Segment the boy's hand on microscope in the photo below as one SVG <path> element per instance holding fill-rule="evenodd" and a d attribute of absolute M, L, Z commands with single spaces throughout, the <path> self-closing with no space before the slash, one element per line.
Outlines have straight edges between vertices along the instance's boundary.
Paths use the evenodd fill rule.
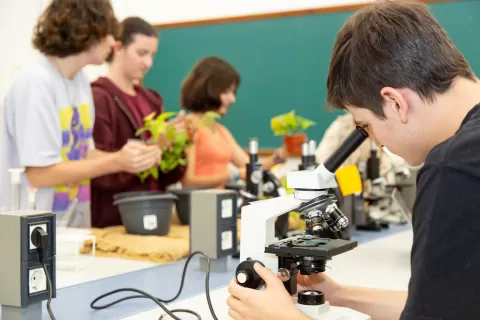
<path fill-rule="evenodd" d="M 326 300 L 328 300 L 331 305 L 335 305 L 335 297 L 342 286 L 333 280 L 324 273 L 313 274 L 311 275 L 302 275 L 298 272 L 297 279 L 297 291 L 299 292 L 305 290 L 315 290 L 323 292 Z"/>
<path fill-rule="evenodd" d="M 228 314 L 234 320 L 302 320 L 310 319 L 301 313 L 296 307 L 292 298 L 286 290 L 281 280 L 267 268 L 256 263 L 254 267 L 259 276 L 264 280 L 266 289 L 261 291 L 243 287 L 238 284 L 235 279 L 231 280 L 228 291 L 231 295 L 227 301 L 229 308 Z"/>
<path fill-rule="evenodd" d="M 138 173 L 151 168 L 159 164 L 161 160 L 161 151 L 157 145 L 155 144 L 152 145 L 146 144 L 140 141 L 128 141 L 121 150 L 116 153 L 117 159 L 117 163 L 119 164 L 121 171 L 128 172 L 134 174 Z"/>

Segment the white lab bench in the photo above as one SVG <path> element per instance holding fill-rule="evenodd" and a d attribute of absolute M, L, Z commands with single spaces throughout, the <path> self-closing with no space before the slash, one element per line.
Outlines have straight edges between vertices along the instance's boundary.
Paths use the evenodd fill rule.
<path fill-rule="evenodd" d="M 356 286 L 396 290 L 407 290 L 410 276 L 410 254 L 413 236 L 412 231 L 408 230 L 401 233 L 360 245 L 353 250 L 335 257 L 327 265 L 327 274 L 340 283 Z M 199 313 L 202 319 L 212 319 L 206 300 L 205 292 L 193 297 L 175 302 L 168 305 L 168 309 L 189 309 Z M 228 294 L 227 287 L 224 287 L 211 291 L 211 298 L 213 307 L 218 319 L 229 319 L 227 302 Z M 123 320 L 135 320 L 158 319 L 163 312 L 159 307 L 152 310 L 125 318 Z M 196 319 L 193 315 L 183 314 L 177 314 L 184 320 Z"/>
<path fill-rule="evenodd" d="M 82 255 L 77 252 L 83 246 L 83 241 L 89 237 L 90 231 L 82 229 L 67 229 L 57 228 L 57 248 L 56 260 L 57 258 L 56 273 L 57 289 L 68 287 L 119 275 L 148 268 L 158 265 L 154 263 L 141 261 L 136 261 L 119 258 L 112 258 L 94 257 L 91 255 Z"/>

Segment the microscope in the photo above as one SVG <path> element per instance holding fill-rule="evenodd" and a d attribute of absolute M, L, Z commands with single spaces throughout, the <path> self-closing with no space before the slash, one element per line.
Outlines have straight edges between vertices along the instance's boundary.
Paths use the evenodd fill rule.
<path fill-rule="evenodd" d="M 315 140 L 311 140 L 308 142 L 304 142 L 302 145 L 302 153 L 301 162 L 299 166 L 299 170 L 306 170 L 313 171 L 319 166 L 316 162 L 315 154 L 316 150 L 316 144 Z M 342 230 L 338 232 L 332 232 L 328 227 L 328 226 L 324 220 L 322 223 L 322 232 L 316 235 L 326 238 L 335 239 L 349 239 L 351 235 L 351 225 L 349 228 Z M 338 200 L 337 204 L 340 208 L 345 201 L 341 195 L 340 190 L 336 189 L 334 190 L 330 190 L 334 193 Z M 308 223 L 312 221 L 307 219 L 306 224 L 307 222 L 307 228 L 305 232 L 309 234 L 313 233 L 312 228 L 310 228 Z M 352 214 L 351 210 L 347 210 L 346 212 L 347 217 L 352 217 Z"/>
<path fill-rule="evenodd" d="M 302 145 L 302 151 L 301 162 L 299 166 L 299 170 L 313 170 L 318 166 L 316 163 L 315 154 L 316 148 L 316 144 L 315 140 L 311 140 L 308 142 L 304 142 Z"/>
<path fill-rule="evenodd" d="M 257 262 L 281 275 L 286 289 L 291 295 L 297 294 L 297 274 L 308 275 L 325 271 L 327 261 L 337 255 L 351 250 L 357 246 L 357 242 L 343 239 L 330 239 L 317 236 L 322 230 L 322 225 L 324 221 L 333 232 L 337 232 L 348 226 L 348 221 L 336 204 L 337 200 L 332 190 L 337 187 L 335 172 L 342 164 L 367 138 L 368 134 L 364 129 L 357 127 L 327 161 L 312 171 L 303 171 L 289 172 L 287 176 L 288 187 L 293 189 L 295 194 L 252 203 L 242 208 L 242 242 L 240 250 L 240 258 L 242 262 L 236 268 L 236 279 L 239 285 L 254 289 L 261 289 L 264 283 L 252 266 Z M 330 320 L 339 319 L 362 320 L 370 320 L 370 317 L 350 309 L 330 306 L 325 300 L 322 292 L 314 290 L 303 290 L 294 299 L 297 307 L 305 314 L 315 319 Z M 298 211 L 307 220 L 311 233 L 276 241 L 274 235 L 274 219 L 278 216 L 294 210 Z"/>
<path fill-rule="evenodd" d="M 387 183 L 380 173 L 380 160 L 377 154 L 377 147 L 373 141 L 371 141 L 370 156 L 366 163 L 365 174 L 365 178 L 368 186 L 366 198 L 362 199 L 368 203 L 368 211 L 356 216 L 356 220 L 355 222 L 357 230 L 378 231 L 388 227 L 387 223 L 382 222 L 382 219 L 389 214 L 391 206 L 391 193 L 388 192 Z"/>
<path fill-rule="evenodd" d="M 287 193 L 280 181 L 270 170 L 264 170 L 259 160 L 259 156 L 258 152 L 259 148 L 258 139 L 254 138 L 249 140 L 249 156 L 250 160 L 246 167 L 246 190 L 239 190 L 240 195 L 243 199 L 242 205 L 247 205 L 252 202 L 260 200 L 263 198 L 268 198 L 285 196 Z M 277 217 L 275 224 L 275 233 L 277 238 L 282 239 L 287 236 L 288 228 L 288 218 L 289 214 L 288 212 Z"/>

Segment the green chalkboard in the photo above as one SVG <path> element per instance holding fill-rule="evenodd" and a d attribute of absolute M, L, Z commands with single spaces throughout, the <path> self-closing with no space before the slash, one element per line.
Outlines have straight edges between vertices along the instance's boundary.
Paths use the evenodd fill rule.
<path fill-rule="evenodd" d="M 249 137 L 259 137 L 261 150 L 279 146 L 282 142 L 281 138 L 273 136 L 270 127 L 270 117 L 295 109 L 298 114 L 317 121 L 317 126 L 308 130 L 308 134 L 311 139 L 320 140 L 325 130 L 338 113 L 325 110 L 326 80 L 332 45 L 338 31 L 352 12 L 310 15 L 301 16 L 178 28 L 160 30 L 160 47 L 152 68 L 144 80 L 145 86 L 157 90 L 164 98 L 167 109 L 174 111 L 179 110 L 179 95 L 181 83 L 196 62 L 204 56 L 214 55 L 224 58 L 236 67 L 241 74 L 242 83 L 237 96 L 237 103 L 232 106 L 229 113 L 222 121 L 232 132 L 240 145 L 247 146 Z M 476 72 L 480 72 L 480 39 L 478 35 L 480 28 L 480 0 L 439 3 L 430 5 L 431 10 L 469 61 Z"/>

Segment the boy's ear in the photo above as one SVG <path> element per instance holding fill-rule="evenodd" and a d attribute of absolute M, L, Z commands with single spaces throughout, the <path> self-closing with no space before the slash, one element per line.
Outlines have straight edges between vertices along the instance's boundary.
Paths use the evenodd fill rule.
<path fill-rule="evenodd" d="M 405 92 L 402 89 L 398 90 L 394 88 L 388 87 L 383 87 L 380 92 L 383 98 L 384 102 L 384 108 L 389 108 L 399 118 L 402 123 L 407 123 L 408 119 L 409 105 L 405 96 Z"/>

